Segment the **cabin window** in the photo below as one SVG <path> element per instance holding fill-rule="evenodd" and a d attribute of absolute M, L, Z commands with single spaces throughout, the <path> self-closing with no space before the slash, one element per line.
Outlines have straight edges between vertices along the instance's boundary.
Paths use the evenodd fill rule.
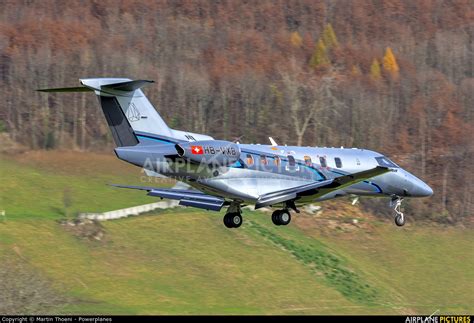
<path fill-rule="evenodd" d="M 266 156 L 262 156 L 264 155 L 260 156 L 260 162 L 262 165 L 266 165 L 268 164 Z"/>
<path fill-rule="evenodd" d="M 327 167 L 327 165 L 326 158 L 324 157 L 319 157 L 321 167 Z"/>
<path fill-rule="evenodd" d="M 251 154 L 247 154 L 246 159 L 247 159 L 247 163 L 249 166 L 253 165 L 254 161 L 253 162 L 253 158 Z"/>
<path fill-rule="evenodd" d="M 297 166 L 295 159 L 292 155 L 288 155 L 287 157 L 288 159 L 288 163 L 285 167 L 286 170 L 289 171 L 299 171 L 299 166 Z"/>
<path fill-rule="evenodd" d="M 338 157 L 337 157 L 333 160 L 335 160 L 336 167 L 338 168 L 342 168 L 342 162 L 340 158 Z"/>
<path fill-rule="evenodd" d="M 308 166 L 312 166 L 312 162 L 311 157 L 307 156 L 304 156 L 304 160 L 306 165 Z"/>
<path fill-rule="evenodd" d="M 288 155 L 289 166 L 294 167 L 296 164 L 294 157 L 290 155 Z"/>
<path fill-rule="evenodd" d="M 274 162 L 275 166 L 279 166 L 280 164 L 280 158 L 277 156 L 274 157 Z"/>

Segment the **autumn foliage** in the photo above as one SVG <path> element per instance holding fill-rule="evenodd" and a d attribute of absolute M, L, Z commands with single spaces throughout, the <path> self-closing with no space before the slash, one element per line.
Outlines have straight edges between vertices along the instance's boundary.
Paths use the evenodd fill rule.
<path fill-rule="evenodd" d="M 217 138 L 232 139 L 243 136 L 241 141 L 266 143 L 270 134 L 280 143 L 328 146 L 359 146 L 385 153 L 434 187 L 435 194 L 432 198 L 409 203 L 407 213 L 453 221 L 474 214 L 472 161 L 474 157 L 472 136 L 474 122 L 472 29 L 471 0 L 448 2 L 440 0 L 418 1 L 405 0 L 367 1 L 149 1 L 141 0 L 47 1 L 5 1 L 0 4 L 0 131 L 7 132 L 12 139 L 34 149 L 68 148 L 86 150 L 103 150 L 112 148 L 111 137 L 95 98 L 85 94 L 44 95 L 34 92 L 36 88 L 78 85 L 78 77 L 122 77 L 152 79 L 158 83 L 144 90 L 162 115 L 173 127 L 208 133 Z"/>
<path fill-rule="evenodd" d="M 393 78 L 397 78 L 399 73 L 399 67 L 396 60 L 395 56 L 392 51 L 390 47 L 387 47 L 385 54 L 383 58 L 383 66 L 384 70 L 388 72 Z"/>

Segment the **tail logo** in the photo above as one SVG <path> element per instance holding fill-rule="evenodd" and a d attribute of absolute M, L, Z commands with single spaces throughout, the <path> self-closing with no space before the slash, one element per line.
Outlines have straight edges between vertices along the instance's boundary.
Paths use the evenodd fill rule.
<path fill-rule="evenodd" d="M 139 121 L 141 116 L 139 111 L 137 108 L 134 103 L 130 103 L 130 104 L 127 110 L 126 115 L 128 119 L 131 122 Z"/>

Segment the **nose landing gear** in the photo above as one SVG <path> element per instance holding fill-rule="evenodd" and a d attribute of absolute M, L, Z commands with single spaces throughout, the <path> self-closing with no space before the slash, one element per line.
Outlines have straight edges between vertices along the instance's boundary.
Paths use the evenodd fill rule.
<path fill-rule="evenodd" d="M 401 210 L 401 205 L 403 200 L 404 199 L 400 197 L 396 197 L 391 200 L 391 205 L 394 206 L 395 216 L 395 224 L 400 227 L 405 225 L 405 218 L 403 213 Z"/>

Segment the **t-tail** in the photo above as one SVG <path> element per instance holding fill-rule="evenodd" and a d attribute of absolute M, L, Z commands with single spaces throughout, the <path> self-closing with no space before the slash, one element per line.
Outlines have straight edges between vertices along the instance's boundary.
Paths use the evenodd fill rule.
<path fill-rule="evenodd" d="M 210 136 L 182 131 L 169 128 L 168 126 L 141 90 L 142 87 L 153 82 L 148 80 L 132 80 L 124 78 L 90 78 L 88 79 L 80 79 L 81 87 L 42 89 L 37 91 L 50 92 L 93 92 L 97 95 L 114 140 L 118 147 L 133 146 L 142 144 L 176 143 L 186 141 L 213 140 Z"/>

